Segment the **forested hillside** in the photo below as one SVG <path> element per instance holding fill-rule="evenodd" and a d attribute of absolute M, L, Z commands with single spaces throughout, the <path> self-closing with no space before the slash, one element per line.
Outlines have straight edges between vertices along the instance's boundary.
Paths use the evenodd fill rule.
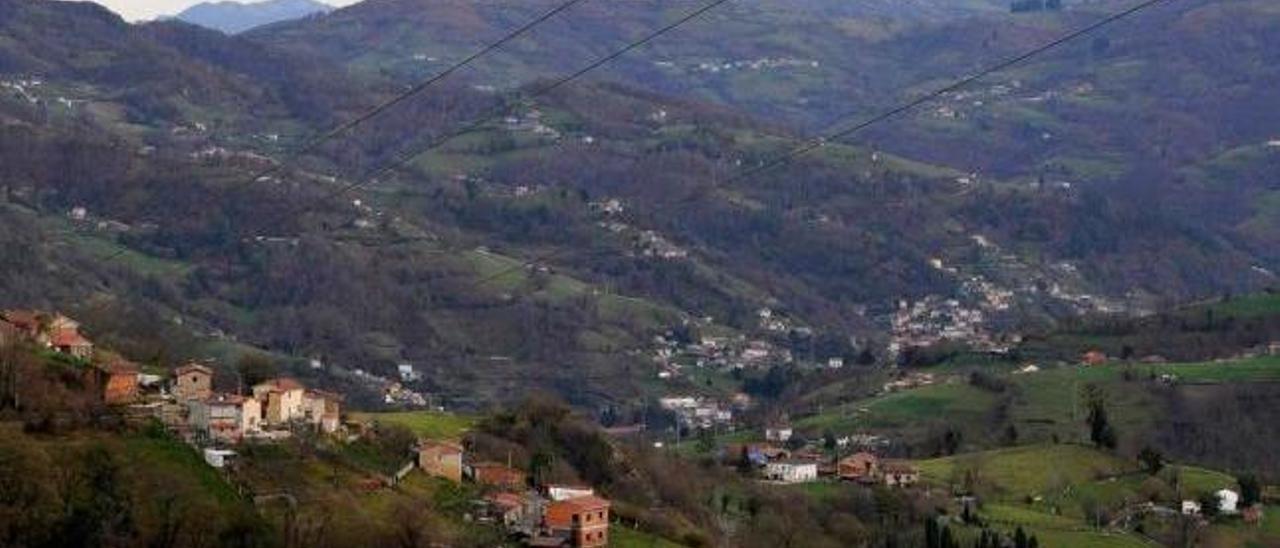
<path fill-rule="evenodd" d="M 1275 14 L 1262 2 L 1238 2 L 1225 9 L 1196 1 L 1161 8 L 1094 43 L 1072 46 L 981 85 L 975 95 L 897 117 L 854 144 L 831 143 L 791 164 L 747 178 L 740 174 L 789 150 L 839 111 L 864 115 L 1100 16 L 1110 2 L 1052 14 L 1014 15 L 982 4 L 953 14 L 847 13 L 831 5 L 789 11 L 765 2 L 720 11 L 551 94 L 538 94 L 539 85 L 620 47 L 688 9 L 681 5 L 587 4 L 439 85 L 296 159 L 288 153 L 532 17 L 545 3 L 375 0 L 329 14 L 234 37 L 176 22 L 130 25 L 92 5 L 26 1 L 0 3 L 0 144 L 6 267 L 1 305 L 131 310 L 202 337 L 256 346 L 301 361 L 318 359 L 338 378 L 355 369 L 388 374 L 399 363 L 416 363 L 428 373 L 421 387 L 471 407 L 510 397 L 515 386 L 542 385 L 594 406 L 670 390 L 705 389 L 705 379 L 656 380 L 652 337 L 679 328 L 769 340 L 809 361 L 864 354 L 870 363 L 893 361 L 890 344 L 913 344 L 889 322 L 901 299 L 981 311 L 974 335 L 982 340 L 1094 310 L 1139 312 L 1167 302 L 1271 284 L 1276 231 L 1267 212 L 1275 148 L 1264 143 Z M 1194 36 L 1239 20 L 1250 21 L 1232 33 L 1231 57 Z M 761 327 L 762 307 L 782 315 L 800 338 Z M 1231 101 L 1191 82 L 1233 81 Z M 1139 104 L 1151 107 L 1137 120 L 1106 115 Z M 1007 113 L 966 113 L 976 104 L 1012 105 Z M 426 147 L 431 151 L 384 173 L 382 167 Z M 491 120 L 445 142 L 440 140 L 477 118 Z M 97 327 L 104 335 L 129 330 L 109 319 Z M 1182 109 L 1185 125 L 1167 125 L 1165 113 Z M 955 101 L 956 118 L 930 118 Z M 1151 59 L 1177 60 L 1168 72 Z M 77 32 L 43 33 L 50 24 Z"/>

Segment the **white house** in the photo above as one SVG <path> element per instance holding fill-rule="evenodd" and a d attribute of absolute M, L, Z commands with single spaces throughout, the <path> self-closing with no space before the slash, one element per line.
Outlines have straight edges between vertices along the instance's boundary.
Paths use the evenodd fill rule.
<path fill-rule="evenodd" d="M 780 460 L 766 463 L 765 474 L 768 479 L 786 483 L 802 483 L 817 480 L 817 463 L 810 461 Z"/>
<path fill-rule="evenodd" d="M 1240 496 L 1237 492 L 1227 489 L 1223 489 L 1215 492 L 1219 506 L 1219 511 L 1223 514 L 1234 514 L 1238 513 L 1238 505 Z"/>
<path fill-rule="evenodd" d="M 843 357 L 832 357 L 828 359 L 827 365 L 829 369 L 840 369 L 844 367 L 845 363 Z"/>
<path fill-rule="evenodd" d="M 1201 506 L 1197 501 L 1191 500 L 1183 500 L 1181 506 L 1181 511 L 1183 515 L 1192 516 L 1201 514 Z"/>
<path fill-rule="evenodd" d="M 221 469 L 232 462 L 237 455 L 235 451 L 220 449 L 206 448 L 203 453 L 206 463 L 215 468 Z"/>
<path fill-rule="evenodd" d="M 791 427 L 783 426 L 778 427 L 772 427 L 766 428 L 766 440 L 772 442 L 777 442 L 784 443 L 790 440 L 793 434 L 793 431 Z"/>
<path fill-rule="evenodd" d="M 547 496 L 553 501 L 561 501 L 588 496 L 593 496 L 594 492 L 593 488 L 586 486 L 560 485 L 553 484 L 547 487 Z"/>

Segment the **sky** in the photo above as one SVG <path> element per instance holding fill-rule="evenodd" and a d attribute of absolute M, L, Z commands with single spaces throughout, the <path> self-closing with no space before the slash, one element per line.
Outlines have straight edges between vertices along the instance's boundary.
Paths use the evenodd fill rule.
<path fill-rule="evenodd" d="M 132 21 L 149 20 L 162 15 L 174 15 L 186 8 L 202 2 L 204 0 L 94 0 L 98 3 L 120 14 L 127 20 Z M 344 6 L 356 3 L 360 0 L 319 0 L 335 6 Z M 253 3 L 241 0 L 237 0 L 241 3 Z"/>

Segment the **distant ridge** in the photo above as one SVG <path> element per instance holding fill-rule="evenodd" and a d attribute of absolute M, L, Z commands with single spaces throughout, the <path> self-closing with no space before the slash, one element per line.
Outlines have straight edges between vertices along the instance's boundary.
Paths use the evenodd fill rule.
<path fill-rule="evenodd" d="M 221 31 L 228 34 L 237 34 L 254 28 L 279 22 L 298 19 L 319 13 L 326 13 L 332 10 L 332 6 L 313 0 L 269 0 L 261 2 L 246 4 L 230 1 L 201 3 L 179 13 L 175 18 L 193 24 Z"/>

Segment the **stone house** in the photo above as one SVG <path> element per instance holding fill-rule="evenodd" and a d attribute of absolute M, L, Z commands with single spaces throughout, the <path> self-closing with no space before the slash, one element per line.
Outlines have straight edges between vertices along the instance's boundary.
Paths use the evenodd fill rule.
<path fill-rule="evenodd" d="M 208 398 L 213 395 L 212 382 L 214 373 L 211 368 L 193 362 L 178 368 L 174 370 L 171 391 L 174 397 L 179 401 Z"/>
<path fill-rule="evenodd" d="M 462 468 L 463 448 L 455 442 L 447 441 L 428 440 L 420 442 L 418 449 L 418 466 L 430 476 L 445 478 L 451 481 L 460 483 L 462 479 Z"/>

